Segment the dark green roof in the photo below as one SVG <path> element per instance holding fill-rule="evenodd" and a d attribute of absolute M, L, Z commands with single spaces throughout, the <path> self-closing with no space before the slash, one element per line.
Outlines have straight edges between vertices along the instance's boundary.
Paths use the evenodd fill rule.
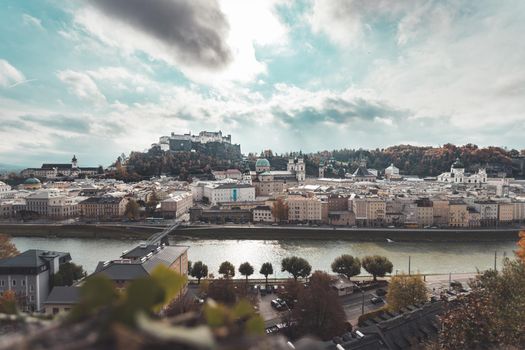
<path fill-rule="evenodd" d="M 36 178 L 32 177 L 27 179 L 24 181 L 24 184 L 38 184 L 42 183 Z"/>
<path fill-rule="evenodd" d="M 267 159 L 261 158 L 257 160 L 255 165 L 257 166 L 255 167 L 259 167 L 264 166 L 269 167 L 270 165 L 269 161 Z"/>

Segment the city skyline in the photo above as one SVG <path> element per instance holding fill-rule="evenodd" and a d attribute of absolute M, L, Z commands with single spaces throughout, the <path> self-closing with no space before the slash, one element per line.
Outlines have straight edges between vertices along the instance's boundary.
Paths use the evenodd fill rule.
<path fill-rule="evenodd" d="M 279 153 L 302 150 L 306 152 L 344 148 L 380 148 L 398 144 L 434 146 L 446 143 L 506 146 L 523 150 L 525 72 L 525 46 L 517 42 L 525 26 L 521 20 L 525 7 L 522 2 L 480 2 L 403 1 L 393 4 L 387 1 L 256 1 L 249 5 L 227 0 L 217 1 L 154 0 L 150 2 L 114 0 L 63 3 L 50 0 L 39 2 L 6 1 L 1 15 L 0 69 L 0 163 L 34 165 L 46 161 L 67 161 L 73 153 L 86 165 L 110 164 L 120 153 L 146 149 L 163 134 L 219 130 L 232 135 L 232 142 L 241 144 L 243 153 L 256 152 L 269 148 Z"/>

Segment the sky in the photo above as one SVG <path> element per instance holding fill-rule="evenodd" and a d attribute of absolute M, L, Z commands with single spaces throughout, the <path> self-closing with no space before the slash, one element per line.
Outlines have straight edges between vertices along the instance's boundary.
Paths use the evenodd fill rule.
<path fill-rule="evenodd" d="M 459 144 L 497 145 L 525 149 L 525 2 L 520 0 L 495 1 L 431 0 L 147 0 L 98 0 L 84 1 L 40 0 L 2 0 L 0 15 L 0 163 L 37 166 L 44 162 L 68 162 L 75 153 L 81 166 L 109 165 L 119 154 L 145 150 L 161 136 L 176 133 L 222 130 L 246 153 L 270 149 L 278 153 L 301 150 L 307 152 L 345 148 L 381 148 L 398 144 L 438 146 L 448 142 Z"/>

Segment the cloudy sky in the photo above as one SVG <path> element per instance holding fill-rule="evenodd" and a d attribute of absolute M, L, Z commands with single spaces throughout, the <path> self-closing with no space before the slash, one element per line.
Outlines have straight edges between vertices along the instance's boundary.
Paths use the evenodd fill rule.
<path fill-rule="evenodd" d="M 3 0 L 0 13 L 0 163 L 36 166 L 44 161 L 67 161 L 76 153 L 81 165 L 109 164 L 119 153 L 145 149 L 162 134 L 221 130 L 242 146 L 244 153 L 270 148 L 278 152 L 297 150 L 310 151 L 348 147 L 376 148 L 397 144 L 438 145 L 450 142 L 525 148 L 525 1 L 369 0 L 147 0 L 37 1 Z"/>

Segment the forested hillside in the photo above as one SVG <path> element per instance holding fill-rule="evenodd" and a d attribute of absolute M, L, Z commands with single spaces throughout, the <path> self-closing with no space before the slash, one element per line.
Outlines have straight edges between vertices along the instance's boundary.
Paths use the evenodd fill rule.
<path fill-rule="evenodd" d="M 516 166 L 516 160 L 523 159 L 524 151 L 508 150 L 498 147 L 481 148 L 472 144 L 461 146 L 447 144 L 441 147 L 423 147 L 407 145 L 399 145 L 381 149 L 369 150 L 357 149 L 346 149 L 313 153 L 309 154 L 295 153 L 275 154 L 268 150 L 263 154 L 251 154 L 243 161 L 236 152 L 215 152 L 211 153 L 207 150 L 194 150 L 190 152 L 171 152 L 153 148 L 146 152 L 132 152 L 123 168 L 117 160 L 117 171 L 109 175 L 129 180 L 135 180 L 164 174 L 177 176 L 184 181 L 194 176 L 205 177 L 211 176 L 211 170 L 220 170 L 230 168 L 237 168 L 241 170 L 254 169 L 255 160 L 259 157 L 266 157 L 274 170 L 286 170 L 286 165 L 290 156 L 303 156 L 305 160 L 307 176 L 318 176 L 319 162 L 329 163 L 330 167 L 326 172 L 326 176 L 333 177 L 343 177 L 345 173 L 352 172 L 357 168 L 362 159 L 367 160 L 367 167 L 376 169 L 381 172 L 392 163 L 399 168 L 401 173 L 406 175 L 435 176 L 450 169 L 451 164 L 458 158 L 462 161 L 468 171 L 475 171 L 482 167 L 487 169 L 490 175 L 505 173 L 509 176 L 521 177 L 524 170 Z"/>

